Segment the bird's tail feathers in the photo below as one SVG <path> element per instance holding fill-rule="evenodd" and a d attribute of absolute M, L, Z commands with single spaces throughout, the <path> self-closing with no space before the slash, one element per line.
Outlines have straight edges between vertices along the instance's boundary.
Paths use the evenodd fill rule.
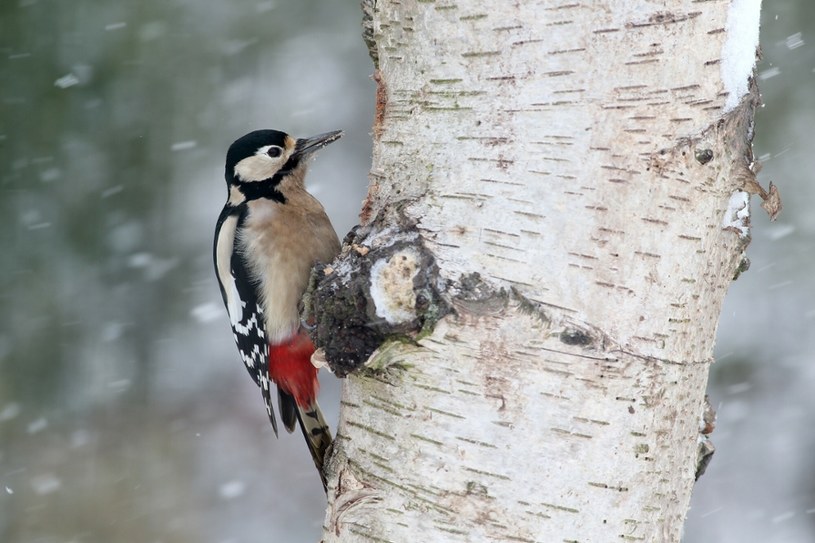
<path fill-rule="evenodd" d="M 280 416 L 284 426 L 288 433 L 292 433 L 297 423 L 297 406 L 293 396 L 283 390 L 282 388 L 278 387 L 278 404 Z"/>
<path fill-rule="evenodd" d="M 305 407 L 296 406 L 296 414 L 304 437 L 312 457 L 321 479 L 324 489 L 327 489 L 327 480 L 324 471 L 325 458 L 328 450 L 332 443 L 332 437 L 330 429 L 316 401 Z"/>
<path fill-rule="evenodd" d="M 271 388 L 271 385 L 268 378 L 263 377 L 260 381 L 260 386 L 267 413 L 273 429 L 275 436 L 278 436 L 278 430 L 274 412 Z M 281 400 L 281 410 L 283 405 Z"/>

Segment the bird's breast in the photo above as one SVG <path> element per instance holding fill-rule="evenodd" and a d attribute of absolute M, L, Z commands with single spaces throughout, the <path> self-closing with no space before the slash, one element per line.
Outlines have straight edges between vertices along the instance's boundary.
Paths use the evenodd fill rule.
<path fill-rule="evenodd" d="M 248 202 L 248 212 L 239 238 L 240 248 L 259 287 L 259 297 L 264 310 L 267 335 L 272 344 L 288 339 L 300 326 L 299 303 L 307 284 L 311 268 L 317 261 L 328 262 L 339 252 L 339 242 L 327 216 L 319 203 L 314 200 L 312 206 L 298 205 L 296 200 L 288 199 L 286 204 L 264 199 Z"/>

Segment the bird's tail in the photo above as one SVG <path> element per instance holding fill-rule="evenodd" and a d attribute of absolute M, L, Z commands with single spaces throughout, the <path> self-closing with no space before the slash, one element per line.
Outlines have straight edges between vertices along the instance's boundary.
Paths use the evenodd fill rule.
<path fill-rule="evenodd" d="M 296 420 L 298 422 L 309 450 L 322 482 L 324 489 L 327 490 L 327 481 L 324 471 L 325 458 L 328 450 L 332 443 L 332 437 L 330 429 L 316 400 L 305 407 L 300 407 L 291 395 L 278 388 L 278 396 L 281 418 L 287 431 L 293 432 Z"/>
<path fill-rule="evenodd" d="M 278 397 L 281 419 L 287 431 L 292 432 L 297 419 L 325 489 L 327 484 L 323 470 L 326 453 L 332 441 L 331 432 L 317 403 L 316 398 L 319 386 L 317 378 L 317 369 L 310 360 L 315 348 L 306 332 L 300 331 L 285 342 L 269 345 L 269 378 L 278 385 Z"/>
<path fill-rule="evenodd" d="M 324 465 L 327 452 L 332 443 L 332 436 L 328 425 L 316 401 L 315 401 L 305 408 L 297 406 L 296 411 L 297 419 L 310 452 L 321 479 L 324 489 L 327 490 L 327 481 L 324 469 Z"/>

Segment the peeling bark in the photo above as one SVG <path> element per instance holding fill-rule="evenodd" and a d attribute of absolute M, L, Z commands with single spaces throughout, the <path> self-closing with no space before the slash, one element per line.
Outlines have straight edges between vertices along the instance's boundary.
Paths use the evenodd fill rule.
<path fill-rule="evenodd" d="M 381 0 L 363 2 L 378 91 L 371 184 L 360 227 L 347 242 L 341 258 L 320 275 L 312 297 L 319 344 L 334 372 L 345 376 L 340 425 L 331 463 L 324 541 L 679 541 L 695 476 L 705 469 L 712 418 L 705 419 L 704 393 L 721 304 L 729 282 L 743 269 L 749 236 L 749 193 L 757 192 L 751 148 L 755 89 L 724 115 L 726 95 L 719 70 L 729 3 L 679 0 L 662 5 L 589 3 Z"/>

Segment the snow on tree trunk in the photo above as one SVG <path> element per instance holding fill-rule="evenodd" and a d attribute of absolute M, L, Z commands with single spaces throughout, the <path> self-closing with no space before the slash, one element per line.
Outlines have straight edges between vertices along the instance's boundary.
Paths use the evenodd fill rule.
<path fill-rule="evenodd" d="M 329 363 L 340 374 L 350 373 L 343 386 L 341 419 L 331 468 L 324 542 L 378 541 L 679 541 L 693 485 L 705 388 L 718 317 L 727 286 L 741 267 L 749 237 L 748 192 L 757 192 L 750 148 L 755 91 L 748 92 L 758 32 L 758 0 L 596 1 L 381 0 L 363 3 L 378 89 L 371 184 L 360 227 L 338 262 L 323 271 L 322 304 L 347 307 L 340 324 L 319 327 Z M 339 309 L 317 305 L 318 323 Z M 350 371 L 378 346 L 364 368 Z"/>

